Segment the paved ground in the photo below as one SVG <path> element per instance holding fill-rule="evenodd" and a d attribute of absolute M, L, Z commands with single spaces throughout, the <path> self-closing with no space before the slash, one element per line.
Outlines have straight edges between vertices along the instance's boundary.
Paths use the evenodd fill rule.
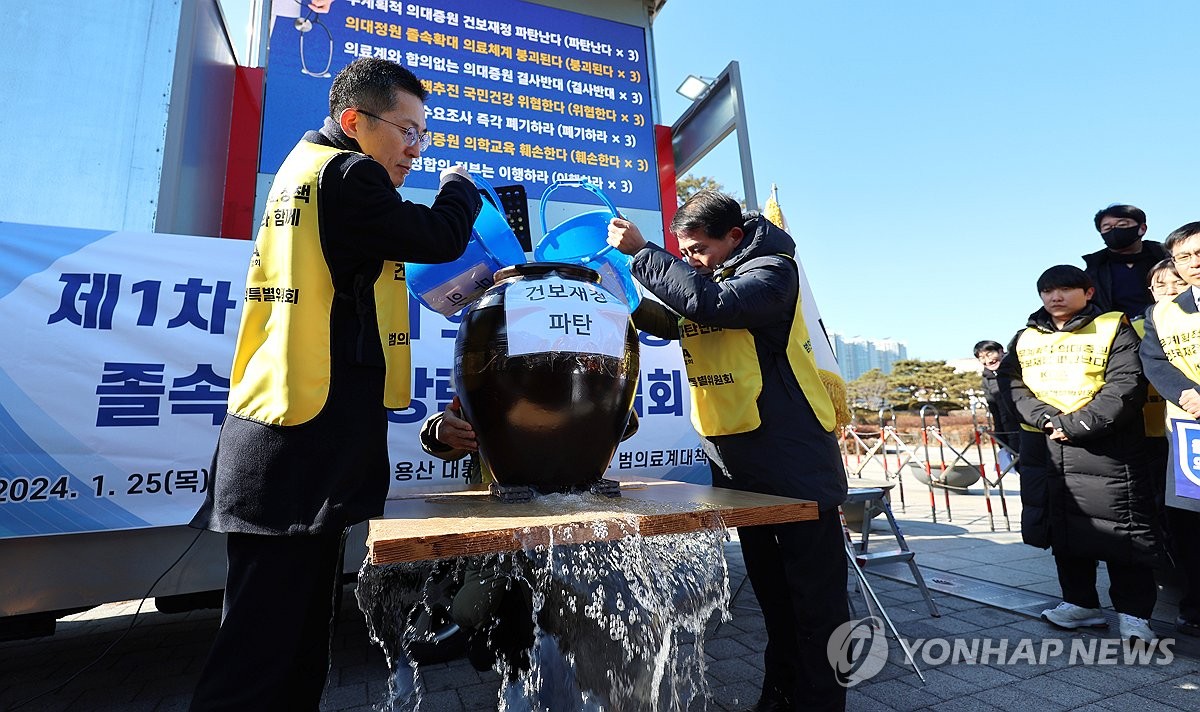
<path fill-rule="evenodd" d="M 992 500 L 999 531 L 990 531 L 983 493 L 951 494 L 951 520 L 939 492 L 937 522 L 932 521 L 928 491 L 905 474 L 905 512 L 894 494 L 898 516 L 943 616 L 931 618 L 919 590 L 905 579 L 904 566 L 869 567 L 869 581 L 905 640 L 944 640 L 946 646 L 990 645 L 993 652 L 981 665 L 941 660 L 939 642 L 917 654 L 925 683 L 905 664 L 898 643 L 890 640 L 888 662 L 879 673 L 849 690 L 849 710 L 1139 710 L 1200 710 L 1200 641 L 1181 637 L 1146 665 L 1120 662 L 1119 648 L 1101 639 L 1106 631 L 1078 634 L 1056 631 L 1035 617 L 1043 601 L 1057 603 L 1058 590 L 1050 554 L 1021 544 L 1018 533 L 1005 531 L 997 497 Z M 155 712 L 184 709 L 218 622 L 216 610 L 170 615 L 144 610 L 127 634 L 137 602 L 107 605 L 61 620 L 53 637 L 0 643 L 0 710 L 9 710 L 21 700 L 54 689 L 21 710 L 121 710 Z M 706 648 L 711 711 L 738 709 L 756 701 L 765 635 L 748 585 L 733 600 L 733 620 L 711 628 Z M 388 671 L 382 652 L 370 642 L 352 595 L 345 596 L 323 711 L 372 710 L 383 699 Z M 498 680 L 494 673 L 477 673 L 464 659 L 427 667 L 423 673 L 427 689 L 421 709 L 435 711 L 496 709 Z M 1154 628 L 1166 638 L 1173 638 L 1174 593 L 1168 586 L 1156 610 Z M 744 576 L 736 538 L 727 545 L 732 589 L 737 590 Z M 1013 487 L 1006 498 L 1013 529 L 1018 529 L 1019 503 Z M 1066 654 L 1074 644 L 1085 658 L 1117 660 L 1117 664 L 1087 664 Z M 881 549 L 887 532 L 876 519 L 871 550 Z M 1033 646 L 1033 665 L 1027 656 L 1012 660 L 1024 638 Z M 866 614 L 865 598 L 857 591 L 852 597 L 859 615 Z M 1036 659 L 1042 649 L 1052 652 L 1058 640 L 1065 652 Z M 1115 638 L 1115 622 L 1107 633 Z"/>

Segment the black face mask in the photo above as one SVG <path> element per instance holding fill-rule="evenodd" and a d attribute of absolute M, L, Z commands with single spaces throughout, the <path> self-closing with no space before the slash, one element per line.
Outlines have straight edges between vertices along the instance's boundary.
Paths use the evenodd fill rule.
<path fill-rule="evenodd" d="M 1121 228 L 1112 228 L 1108 231 L 1101 234 L 1104 241 L 1108 248 L 1113 249 L 1122 249 L 1130 246 L 1140 238 L 1139 231 L 1139 226 Z"/>

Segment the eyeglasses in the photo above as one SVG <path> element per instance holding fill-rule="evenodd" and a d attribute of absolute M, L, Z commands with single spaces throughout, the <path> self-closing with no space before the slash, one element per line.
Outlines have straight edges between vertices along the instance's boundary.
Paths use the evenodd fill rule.
<path fill-rule="evenodd" d="M 1102 232 L 1107 232 L 1117 228 L 1122 229 L 1131 227 L 1135 227 L 1139 224 L 1134 220 L 1127 218 L 1123 218 L 1103 227 Z"/>
<path fill-rule="evenodd" d="M 1179 253 L 1174 253 L 1171 258 L 1176 265 L 1190 264 L 1196 259 L 1200 258 L 1200 253 L 1188 252 L 1181 252 Z"/>
<path fill-rule="evenodd" d="M 432 140 L 432 136 L 428 130 L 419 133 L 415 127 L 405 127 L 385 119 L 374 114 L 361 109 L 356 109 L 358 112 L 367 116 L 392 125 L 404 132 L 406 141 L 406 145 L 410 147 L 418 144 L 421 151 L 428 149 Z"/>

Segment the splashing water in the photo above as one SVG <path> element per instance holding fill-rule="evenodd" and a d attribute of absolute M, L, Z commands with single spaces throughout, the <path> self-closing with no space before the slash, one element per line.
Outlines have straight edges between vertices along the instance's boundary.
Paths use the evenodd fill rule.
<path fill-rule="evenodd" d="M 373 640 L 383 648 L 390 669 L 389 696 L 377 709 L 386 712 L 420 710 L 422 684 L 417 660 L 428 657 L 430 648 L 453 649 L 452 635 L 495 653 L 494 667 L 502 676 L 496 707 L 504 712 L 582 711 L 667 712 L 706 708 L 705 628 L 715 614 L 729 621 L 728 572 L 723 549 L 728 533 L 721 527 L 685 534 L 644 537 L 637 533 L 637 518 L 553 527 L 547 544 L 545 530 L 517 532 L 524 549 L 513 553 L 409 564 L 366 565 L 360 571 L 357 595 Z M 456 618 L 470 620 L 463 632 L 452 621 Z M 540 500 L 590 496 L 550 495 Z"/>

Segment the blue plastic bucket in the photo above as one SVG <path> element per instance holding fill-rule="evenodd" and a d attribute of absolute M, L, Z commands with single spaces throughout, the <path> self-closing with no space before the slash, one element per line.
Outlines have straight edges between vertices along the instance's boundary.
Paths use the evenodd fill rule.
<path fill-rule="evenodd" d="M 541 195 L 540 214 L 543 236 L 534 249 L 535 261 L 565 262 L 584 265 L 598 272 L 601 277 L 600 285 L 629 306 L 631 313 L 640 303 L 640 294 L 631 273 L 631 258 L 613 249 L 606 241 L 610 219 L 618 216 L 618 211 L 599 187 L 587 180 L 557 180 Z M 546 226 L 546 206 L 550 195 L 560 187 L 576 187 L 585 189 L 598 196 L 608 209 L 583 213 L 570 218 L 551 229 Z"/>
<path fill-rule="evenodd" d="M 487 196 L 473 225 L 471 238 L 463 255 L 453 262 L 438 264 L 407 263 L 405 273 L 408 290 L 423 306 L 444 316 L 453 315 L 481 296 L 486 289 L 492 286 L 494 273 L 504 267 L 526 262 L 526 257 L 519 241 L 502 213 L 502 204 L 494 189 L 483 177 L 473 173 L 472 178 L 479 189 Z"/>

